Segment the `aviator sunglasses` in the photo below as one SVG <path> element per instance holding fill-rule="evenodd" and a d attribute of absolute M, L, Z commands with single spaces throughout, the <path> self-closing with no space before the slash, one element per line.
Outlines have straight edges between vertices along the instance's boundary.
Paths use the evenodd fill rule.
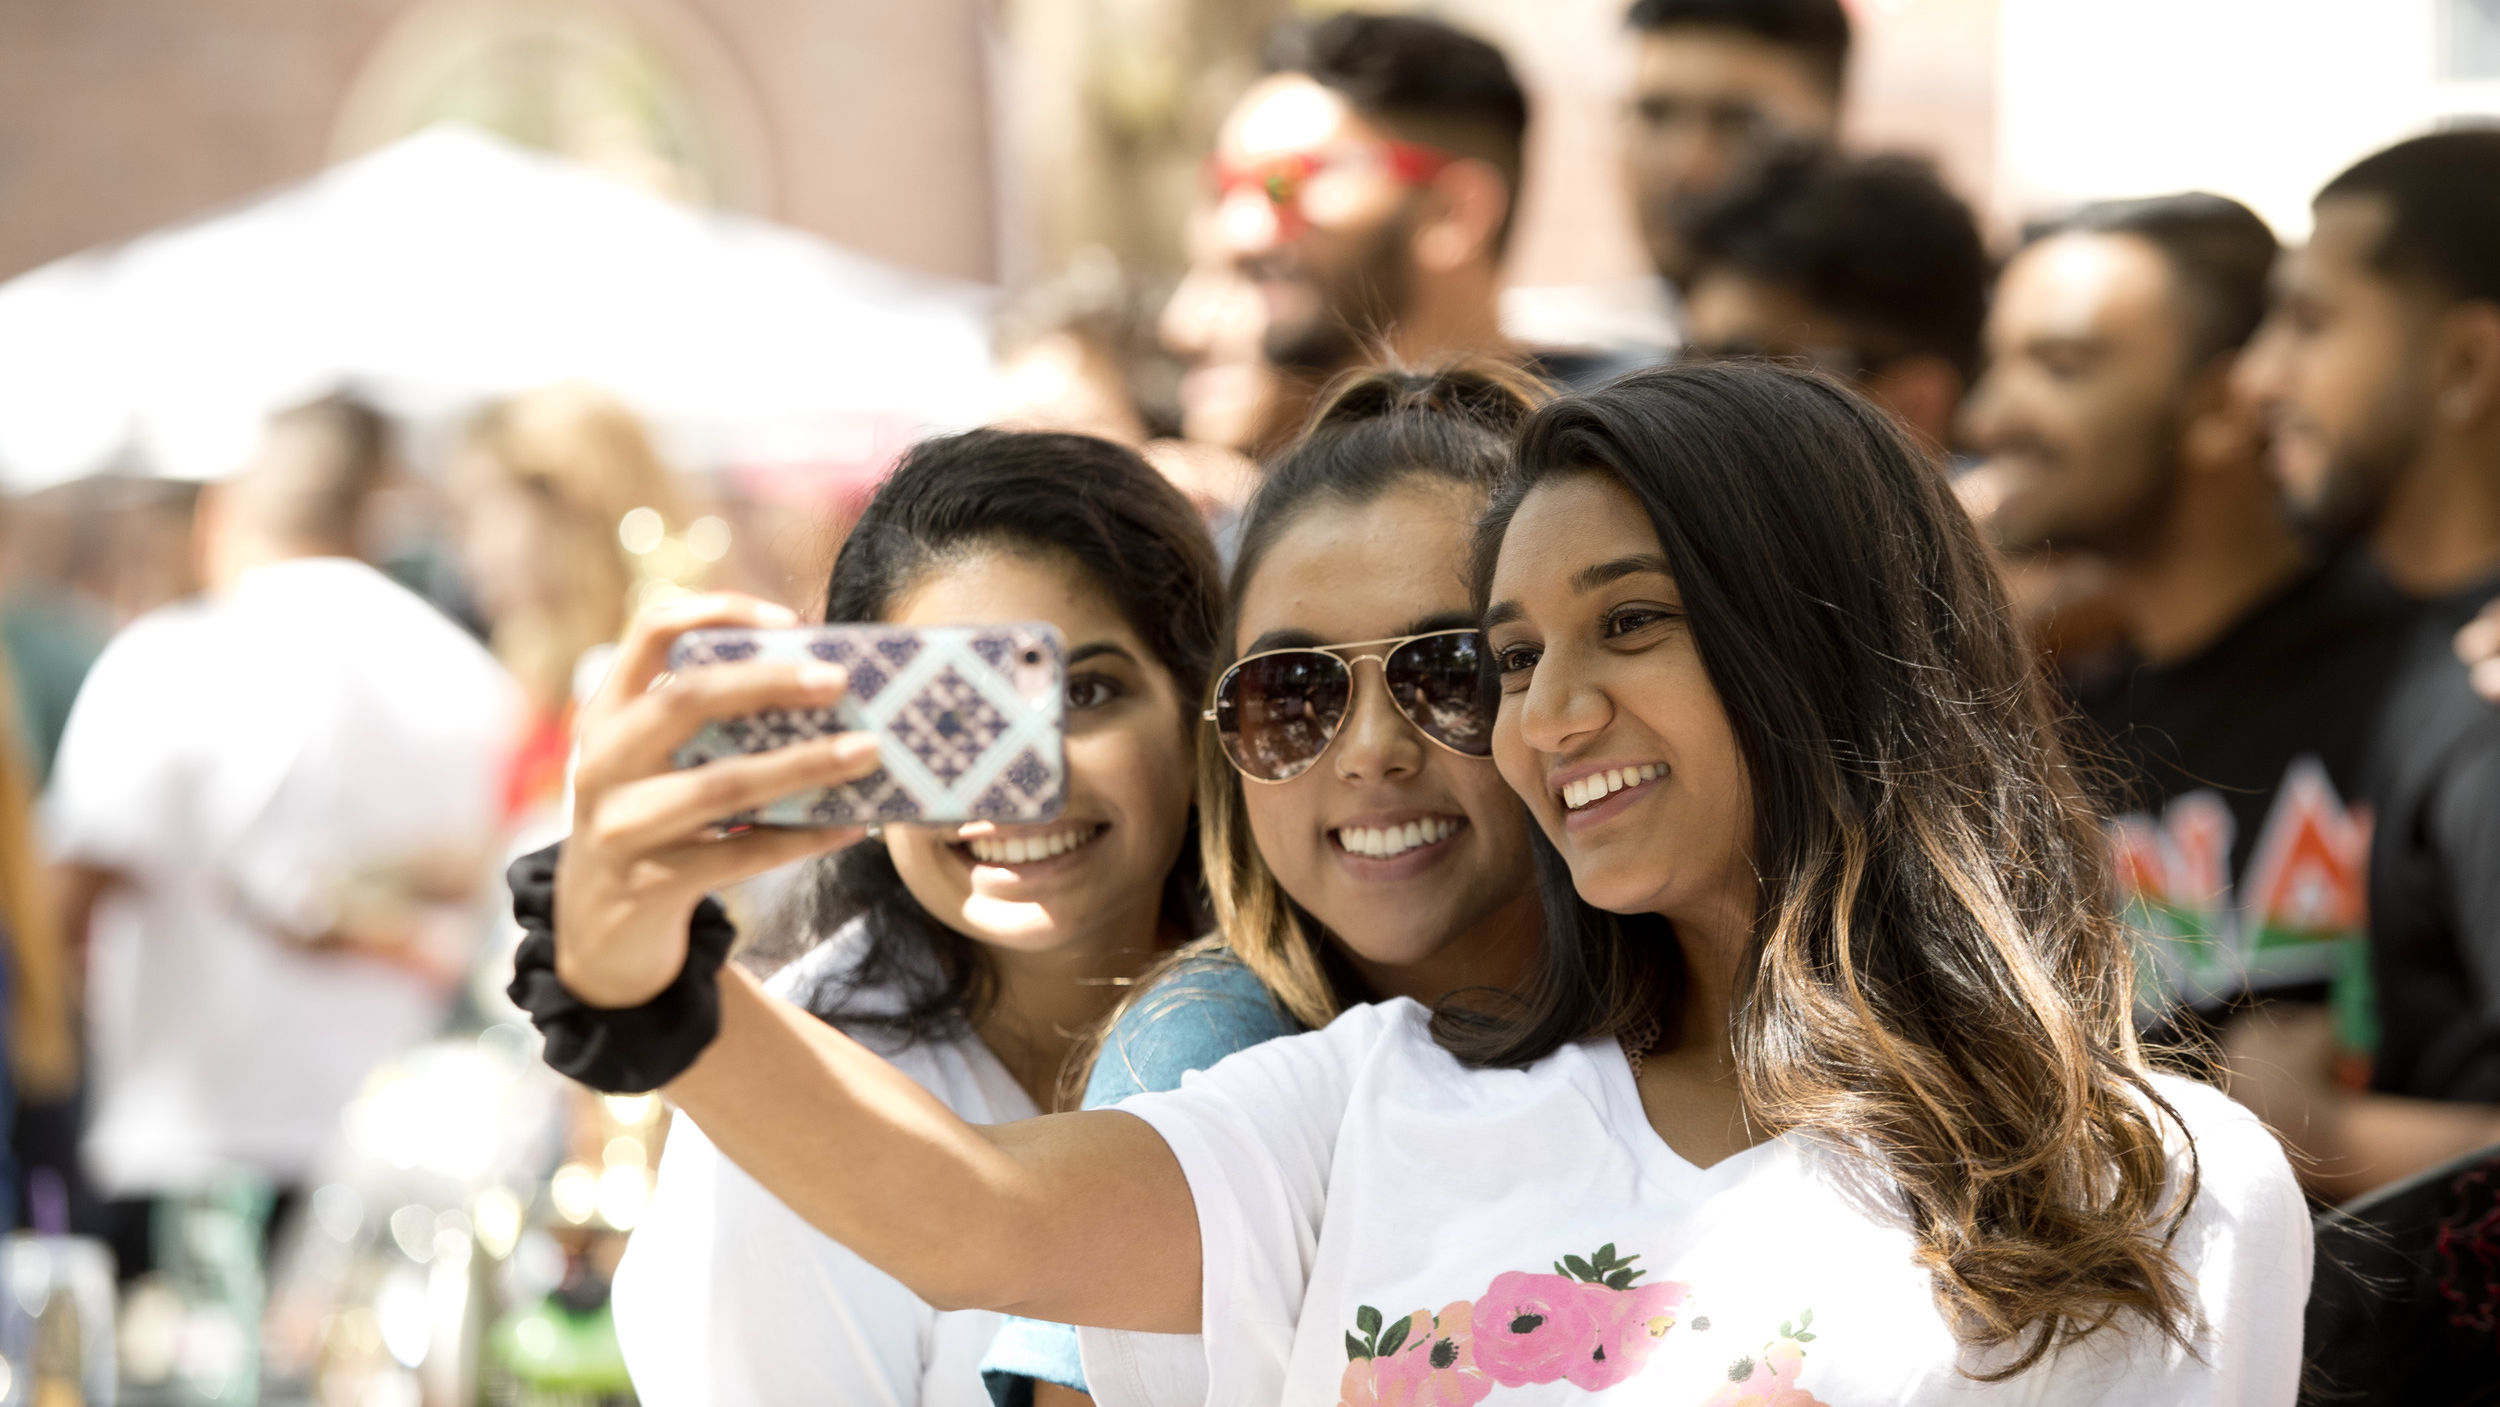
<path fill-rule="evenodd" d="M 1213 704 L 1202 716 L 1214 724 L 1226 757 L 1249 780 L 1271 783 L 1287 782 L 1309 768 L 1328 750 L 1351 709 L 1356 664 L 1378 660 L 1392 702 L 1424 738 L 1461 755 L 1480 759 L 1490 755 L 1490 721 L 1483 698 L 1483 636 L 1475 629 L 1450 629 L 1409 636 L 1314 647 L 1283 648 L 1250 655 L 1233 664 L 1214 685 Z"/>

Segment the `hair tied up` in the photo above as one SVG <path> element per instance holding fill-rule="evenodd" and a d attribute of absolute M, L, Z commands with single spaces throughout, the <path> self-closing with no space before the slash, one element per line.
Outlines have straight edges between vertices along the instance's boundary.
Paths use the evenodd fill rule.
<path fill-rule="evenodd" d="M 1532 411 L 1552 398 L 1551 387 L 1517 362 L 1482 355 L 1434 366 L 1413 368 L 1391 364 L 1358 369 L 1342 376 L 1325 391 L 1306 431 L 1306 438 L 1360 424 L 1407 415 L 1423 415 L 1459 421 L 1509 440 Z"/>

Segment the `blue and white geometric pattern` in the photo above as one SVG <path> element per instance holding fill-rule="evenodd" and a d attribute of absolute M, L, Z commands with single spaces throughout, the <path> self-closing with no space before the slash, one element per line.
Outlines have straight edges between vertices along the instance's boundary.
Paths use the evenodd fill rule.
<path fill-rule="evenodd" d="M 754 659 L 817 660 L 843 665 L 850 677 L 849 694 L 831 709 L 775 710 L 707 724 L 674 758 L 684 768 L 845 731 L 868 731 L 879 737 L 881 770 L 855 783 L 791 797 L 724 821 L 724 825 L 845 826 L 879 823 L 1026 822 L 1053 819 L 1064 805 L 1064 648 L 1053 626 L 1036 624 L 916 628 L 852 625 L 773 630 L 724 629 L 689 632 L 671 650 L 672 671 Z"/>

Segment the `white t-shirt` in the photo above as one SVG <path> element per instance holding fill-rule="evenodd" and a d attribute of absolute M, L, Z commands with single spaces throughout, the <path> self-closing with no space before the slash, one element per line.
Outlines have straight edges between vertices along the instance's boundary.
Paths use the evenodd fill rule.
<path fill-rule="evenodd" d="M 240 1166 L 288 1183 L 306 1176 L 368 1070 L 434 1029 L 447 994 L 376 958 L 301 946 L 331 929 L 342 879 L 445 852 L 474 855 L 484 882 L 501 824 L 502 784 L 524 711 L 518 689 L 484 649 L 427 603 L 358 561 L 316 557 L 258 567 L 225 594 L 166 607 L 136 620 L 109 644 L 86 680 L 69 717 L 45 808 L 58 857 L 119 873 L 131 882 L 107 892 L 92 922 L 88 995 L 97 1100 L 84 1154 L 100 1185 L 113 1196 L 196 1190 L 218 1172 Z"/>
<path fill-rule="evenodd" d="M 2195 1135 L 2203 1186 L 2174 1246 L 2204 1320 L 2195 1359 L 2146 1332 L 2099 1336 L 2001 1385 L 1969 1380 L 1905 1223 L 1846 1161 L 1802 1134 L 1771 1140 L 1704 1170 L 1681 1159 L 1649 1127 L 1626 1061 L 1612 1041 L 1571 1045 L 1522 1070 L 1468 1070 L 1430 1040 L 1424 1007 L 1398 1001 L 1349 1011 L 1323 1031 L 1270 1042 L 1119 1107 L 1148 1121 L 1174 1150 L 1194 1197 L 1202 1236 L 1204 1368 L 1175 1362 L 1172 1337 L 1083 1330 L 1086 1379 L 1103 1407 L 1143 1404 L 1496 1407 L 1603 1401 L 1682 1407 L 1805 1407 L 1907 1402 L 2289 1404 L 2295 1397 L 2310 1260 L 2309 1218 L 2282 1151 L 2257 1120 L 2213 1089 L 2162 1076 L 2155 1083 Z"/>
<path fill-rule="evenodd" d="M 822 1234 L 719 1152 L 688 1118 L 672 1121 L 651 1201 L 615 1274 L 612 1304 L 619 1341 L 639 1400 L 647 1407 L 806 1403 L 843 1407 L 989 1407 L 978 1364 L 1003 1320 L 995 1312 L 938 1312 L 896 1280 Z M 973 1037 L 900 1046 L 855 1032 L 967 1122 L 992 1123 L 1034 1117 L 1040 1110 L 986 1046 Z M 863 934 L 855 924 L 786 967 L 769 985 L 776 995 L 795 1000 L 856 960 Z M 886 997 L 873 991 L 852 994 L 845 1005 L 871 1011 Z"/>

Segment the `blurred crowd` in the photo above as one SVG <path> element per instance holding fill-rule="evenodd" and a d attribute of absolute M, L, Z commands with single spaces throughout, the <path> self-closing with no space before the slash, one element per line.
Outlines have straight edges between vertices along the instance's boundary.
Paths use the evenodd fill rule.
<path fill-rule="evenodd" d="M 2295 248 L 2231 198 L 2185 191 L 2051 212 L 2003 248 L 1926 160 L 1838 143 L 1852 31 L 1836 0 L 1636 0 L 1623 174 L 1675 336 L 1656 345 L 1529 345 L 1506 335 L 1498 308 L 1531 111 L 1501 52 L 1436 19 L 1353 13 L 1282 30 L 1209 151 L 1177 286 L 1150 290 L 1098 255 L 1003 300 L 996 322 L 998 425 L 1080 431 L 1139 448 L 1201 509 L 1229 554 L 1265 463 L 1296 438 L 1331 383 L 1366 366 L 1499 358 L 1567 391 L 1671 359 L 1773 358 L 1840 378 L 1914 432 L 1997 548 L 2021 621 L 2064 681 L 2105 791 L 2116 888 L 2140 937 L 2142 1026 L 2263 1115 L 2295 1147 L 2310 1192 L 2338 1204 L 2500 1142 L 2500 535 L 2500 131 L 2460 126 L 2370 155 L 2317 193 L 2315 229 Z M 654 1100 L 593 1100 L 536 1072 L 510 1003 L 502 864 L 566 831 L 572 718 L 632 615 L 690 590 L 736 586 L 807 611 L 856 503 L 830 494 L 797 510 L 671 465 L 626 401 L 576 383 L 478 409 L 455 444 L 419 456 L 351 387 L 275 417 L 251 463 L 207 486 L 97 477 L 0 506 L 8 746 L 0 749 L 0 890 L 12 1137 L 0 1210 L 55 1244 L 110 1247 L 103 1294 L 63 1251 L 31 1305 L 33 1348 L 0 1347 L 78 1402 L 101 1357 L 127 1400 L 393 1402 L 624 1400 L 631 1391 L 601 1315 L 606 1279 L 648 1196 L 665 1123 Z M 728 897 L 741 916 L 778 901 L 769 881 Z"/>

